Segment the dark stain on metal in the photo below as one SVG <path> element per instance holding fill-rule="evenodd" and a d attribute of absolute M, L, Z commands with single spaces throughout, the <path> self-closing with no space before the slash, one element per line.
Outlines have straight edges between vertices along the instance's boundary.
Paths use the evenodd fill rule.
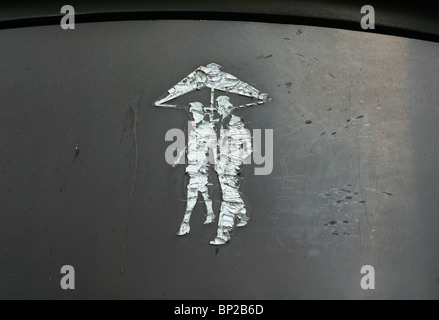
<path fill-rule="evenodd" d="M 392 196 L 393 194 L 388 192 L 382 191 L 382 193 L 388 195 L 388 196 Z"/>
<path fill-rule="evenodd" d="M 306 119 L 305 124 L 311 124 L 312 122 L 312 120 L 307 120 Z"/>
<path fill-rule="evenodd" d="M 74 153 L 74 157 L 72 163 L 76 162 L 75 161 L 79 156 L 80 152 L 79 147 L 79 143 L 77 143 L 75 147 Z"/>
<path fill-rule="evenodd" d="M 267 59 L 272 57 L 272 54 L 270 54 L 268 55 L 263 57 L 263 59 Z"/>
<path fill-rule="evenodd" d="M 298 35 L 300 35 L 304 32 L 303 31 L 302 29 L 297 29 L 299 30 L 295 33 Z"/>
<path fill-rule="evenodd" d="M 287 88 L 291 88 L 292 84 L 292 82 L 286 82 L 285 85 Z"/>

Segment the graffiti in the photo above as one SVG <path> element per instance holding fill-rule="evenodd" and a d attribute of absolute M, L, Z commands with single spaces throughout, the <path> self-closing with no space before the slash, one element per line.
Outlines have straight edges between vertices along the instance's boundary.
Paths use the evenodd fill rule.
<path fill-rule="evenodd" d="M 209 193 L 208 186 L 210 167 L 212 165 L 220 183 L 222 198 L 218 220 L 217 235 L 209 244 L 216 245 L 221 245 L 230 241 L 235 226 L 240 227 L 247 225 L 249 219 L 244 201 L 239 190 L 240 186 L 240 175 L 243 165 L 248 163 L 252 153 L 252 141 L 250 131 L 246 128 L 242 118 L 234 113 L 235 109 L 253 106 L 265 103 L 270 100 L 269 96 L 230 74 L 222 71 L 220 65 L 212 63 L 205 66 L 201 66 L 168 90 L 168 94 L 155 102 L 154 106 L 174 108 L 185 107 L 171 104 L 171 100 L 196 90 L 210 88 L 210 105 L 206 107 L 200 102 L 196 101 L 189 103 L 189 109 L 192 119 L 188 127 L 188 140 L 187 144 L 173 164 L 186 163 L 186 172 L 189 177 L 187 188 L 187 196 L 186 209 L 177 235 L 181 236 L 190 233 L 190 218 L 200 192 L 203 197 L 206 209 L 206 217 L 205 224 L 216 222 Z M 246 104 L 237 106 L 232 103 L 229 96 L 222 94 L 215 98 L 215 91 L 241 95 L 257 100 Z M 181 159 L 187 152 L 187 162 Z M 219 126 L 219 135 L 215 132 Z"/>

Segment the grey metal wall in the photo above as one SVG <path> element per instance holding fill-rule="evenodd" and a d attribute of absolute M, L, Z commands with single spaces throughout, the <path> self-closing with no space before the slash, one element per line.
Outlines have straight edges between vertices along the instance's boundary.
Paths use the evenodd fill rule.
<path fill-rule="evenodd" d="M 439 298 L 439 211 L 439 157 L 438 144 L 439 96 L 436 81 L 439 77 L 439 47 L 437 43 L 349 31 L 301 26 L 235 22 L 195 21 L 140 21 L 78 24 L 75 30 L 63 30 L 58 26 L 0 30 L 0 298 L 50 298 L 245 299 L 344 298 L 348 299 Z M 242 191 L 251 215 L 250 224 L 234 233 L 231 243 L 217 248 L 208 244 L 215 234 L 215 226 L 203 226 L 203 207 L 198 204 L 192 218 L 192 232 L 183 238 L 175 236 L 185 208 L 185 184 L 184 165 L 173 168 L 165 162 L 165 134 L 169 128 L 184 128 L 188 115 L 183 111 L 153 108 L 152 102 L 198 66 L 216 61 L 228 71 L 273 96 L 271 103 L 239 112 L 253 129 L 274 129 L 274 169 L 270 176 L 254 176 L 252 164 L 244 169 Z M 60 289 L 60 268 L 68 263 L 76 269 L 76 290 Z M 360 288 L 362 265 L 373 265 L 376 273 L 375 291 Z M 213 195 L 217 212 L 220 198 L 218 183 L 214 180 Z"/>

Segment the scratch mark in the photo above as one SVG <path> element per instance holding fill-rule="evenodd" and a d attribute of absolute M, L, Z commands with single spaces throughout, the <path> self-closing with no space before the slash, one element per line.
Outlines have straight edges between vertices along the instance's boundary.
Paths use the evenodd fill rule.
<path fill-rule="evenodd" d="M 141 104 L 142 98 L 142 94 L 136 99 L 138 103 L 131 104 L 130 108 L 134 115 L 133 124 L 133 135 L 135 147 L 135 158 L 134 175 L 132 187 L 130 194 L 130 197 L 132 197 L 135 189 L 136 180 L 138 163 L 138 152 L 137 133 L 138 111 Z M 128 235 L 128 231 L 130 223 L 131 216 L 132 210 L 132 201 L 130 201 L 126 216 L 126 220 L 124 234 L 124 241 L 122 245 L 123 250 L 122 257 L 120 274 L 123 276 L 123 272 L 126 259 L 126 250 Z M 134 107 L 136 104 L 137 110 Z"/>
<path fill-rule="evenodd" d="M 331 73 L 328 71 L 327 72 L 331 77 L 335 79 L 335 76 Z"/>
<path fill-rule="evenodd" d="M 75 161 L 78 157 L 80 152 L 79 147 L 79 143 L 77 143 L 75 147 L 74 153 L 74 157 L 72 162 L 74 163 Z M 81 160 L 80 158 L 79 160 Z"/>
<path fill-rule="evenodd" d="M 281 138 L 282 136 L 282 138 L 293 134 L 299 131 L 301 128 L 297 128 L 297 129 L 291 131 L 287 133 L 280 136 Z"/>
<path fill-rule="evenodd" d="M 141 98 L 140 96 L 137 100 L 137 109 L 134 108 L 133 104 L 131 104 L 131 109 L 134 115 L 133 126 L 133 136 L 135 148 L 135 160 L 133 177 L 133 181 L 131 190 L 130 194 L 131 198 L 133 196 L 136 184 L 137 177 L 138 161 L 139 156 L 138 147 L 137 131 L 138 119 L 138 112 L 141 102 Z"/>
<path fill-rule="evenodd" d="M 355 264 L 352 271 L 351 276 L 351 278 L 354 273 L 356 269 L 361 255 L 363 251 L 362 241 L 361 238 L 362 238 L 361 231 L 361 225 L 359 222 L 359 232 L 360 248 L 360 252 L 359 252 L 357 257 L 356 260 Z"/>

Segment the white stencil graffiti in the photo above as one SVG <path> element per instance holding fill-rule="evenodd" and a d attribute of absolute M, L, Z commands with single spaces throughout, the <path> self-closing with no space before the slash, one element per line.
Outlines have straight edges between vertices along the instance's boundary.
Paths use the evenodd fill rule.
<path fill-rule="evenodd" d="M 202 195 L 205 203 L 207 214 L 204 224 L 214 223 L 215 217 L 212 207 L 212 203 L 208 191 L 208 182 L 209 166 L 211 162 L 208 158 L 210 152 L 216 152 L 216 136 L 213 123 L 209 121 L 204 120 L 205 115 L 202 104 L 198 102 L 192 102 L 189 110 L 193 117 L 194 121 L 189 123 L 188 146 L 187 144 L 188 154 L 188 160 L 186 168 L 186 172 L 189 176 L 189 180 L 187 188 L 187 205 L 183 220 L 177 235 L 183 235 L 189 233 L 190 229 L 189 221 L 191 216 L 192 211 L 197 201 L 199 191 Z M 179 158 L 176 162 L 178 164 Z"/>
<path fill-rule="evenodd" d="M 245 129 L 244 124 L 241 118 L 232 114 L 234 107 L 227 96 L 221 96 L 217 98 L 217 110 L 222 119 L 222 124 L 219 143 L 220 155 L 215 167 L 215 171 L 217 172 L 221 188 L 223 200 L 221 204 L 217 234 L 217 237 L 209 243 L 216 245 L 223 244 L 230 240 L 235 221 L 237 221 L 237 227 L 241 227 L 247 224 L 248 218 L 244 202 L 241 197 L 239 190 L 239 174 L 244 161 L 250 156 L 252 151 L 251 144 L 251 137 L 249 131 Z"/>
<path fill-rule="evenodd" d="M 217 236 L 209 243 L 213 245 L 222 245 L 229 241 L 236 223 L 237 227 L 245 226 L 249 220 L 245 204 L 239 190 L 242 165 L 248 163 L 252 152 L 251 135 L 241 118 L 233 113 L 236 108 L 247 107 L 265 103 L 270 99 L 267 93 L 263 93 L 232 75 L 220 70 L 221 66 L 212 62 L 206 66 L 201 66 L 169 90 L 167 95 L 153 104 L 158 107 L 180 107 L 175 104 L 170 104 L 169 101 L 193 91 L 205 88 L 210 88 L 210 106 L 206 107 L 200 102 L 189 102 L 189 111 L 193 118 L 188 127 L 187 160 L 186 172 L 189 177 L 187 189 L 187 203 L 185 213 L 177 235 L 184 235 L 190 232 L 190 219 L 192 211 L 197 201 L 198 193 L 202 195 L 206 208 L 206 217 L 205 224 L 213 223 L 215 219 L 208 188 L 210 164 L 214 164 L 214 168 L 221 186 L 222 199 L 218 221 Z M 238 106 L 234 106 L 228 96 L 220 95 L 215 100 L 215 90 L 246 96 L 257 100 L 250 103 Z M 220 128 L 219 141 L 217 138 L 216 127 Z M 180 162 L 182 152 L 174 165 Z"/>

